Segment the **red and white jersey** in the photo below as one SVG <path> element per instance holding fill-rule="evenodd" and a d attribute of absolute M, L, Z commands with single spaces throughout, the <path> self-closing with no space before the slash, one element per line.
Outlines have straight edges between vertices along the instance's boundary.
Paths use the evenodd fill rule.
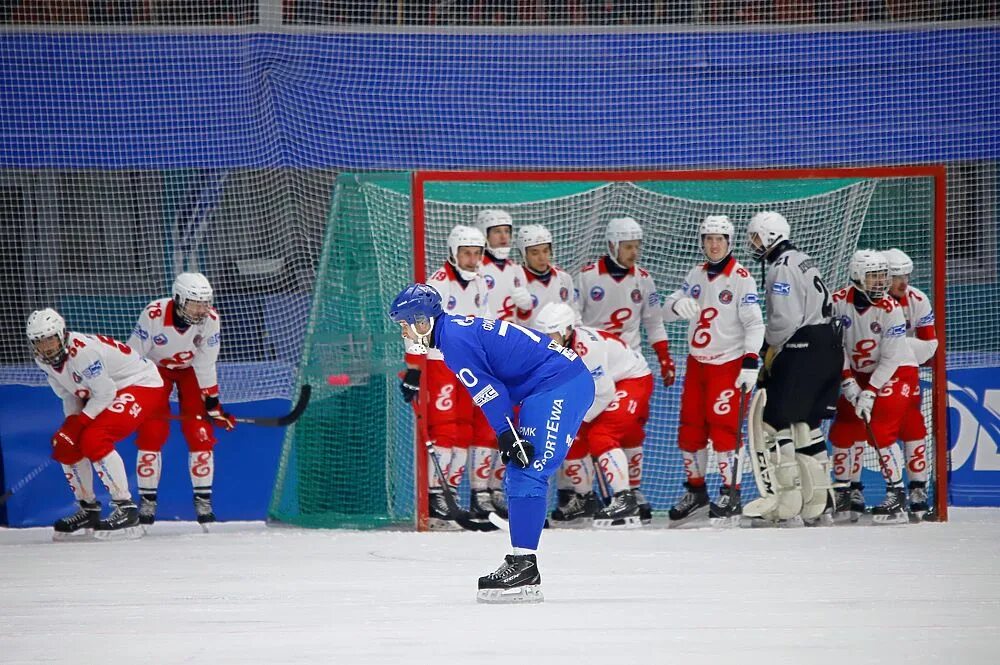
<path fill-rule="evenodd" d="M 654 281 L 649 272 L 635 265 L 621 278 L 614 277 L 608 270 L 607 263 L 611 259 L 606 256 L 582 268 L 577 280 L 582 320 L 582 324 L 620 335 L 634 349 L 639 350 L 641 341 L 640 322 L 646 331 L 647 340 L 651 346 L 667 338 L 659 306 L 659 298 Z"/>
<path fill-rule="evenodd" d="M 526 286 L 527 280 L 524 268 L 510 259 L 498 261 L 486 251 L 479 271 L 482 275 L 488 291 L 488 310 L 486 317 L 495 319 L 515 321 L 515 311 L 516 307 L 511 297 L 511 293 L 514 288 Z"/>
<path fill-rule="evenodd" d="M 869 306 L 862 312 L 858 312 L 854 302 L 858 291 L 852 285 L 833 293 L 833 316 L 841 318 L 844 330 L 844 370 L 871 375 L 869 384 L 876 392 L 890 379 L 899 367 L 918 365 L 910 347 L 906 341 L 906 323 L 902 308 L 894 299 L 888 296 Z"/>
<path fill-rule="evenodd" d="M 220 349 L 220 338 L 221 320 L 214 308 L 210 308 L 201 324 L 178 327 L 175 317 L 173 299 L 166 297 L 149 303 L 140 315 L 128 342 L 130 346 L 144 356 L 165 369 L 181 369 L 193 367 L 200 389 L 209 394 L 217 394 L 217 373 L 216 364 Z"/>
<path fill-rule="evenodd" d="M 156 388 L 165 385 L 154 364 L 125 344 L 110 337 L 69 332 L 67 343 L 68 357 L 58 369 L 35 359 L 36 364 L 45 372 L 48 382 L 55 392 L 63 401 L 64 414 L 68 416 L 81 412 L 93 419 L 112 404 L 118 391 L 131 386 Z"/>
<path fill-rule="evenodd" d="M 455 269 L 450 263 L 446 262 L 443 267 L 432 275 L 427 283 L 440 293 L 444 312 L 448 314 L 463 315 L 470 315 L 478 317 L 486 317 L 488 310 L 488 288 L 484 279 L 480 273 L 473 280 L 467 281 L 462 280 Z M 437 348 L 430 348 L 427 356 L 429 360 L 444 360 L 443 354 Z"/>
<path fill-rule="evenodd" d="M 570 305 L 575 311 L 579 312 L 579 305 L 576 291 L 571 276 L 565 271 L 553 266 L 546 281 L 526 268 L 524 271 L 526 282 L 525 286 L 532 298 L 533 308 L 529 311 L 516 309 L 516 323 L 526 327 L 532 327 L 539 313 L 544 306 L 550 303 L 562 303 Z"/>
<path fill-rule="evenodd" d="M 897 301 L 902 309 L 906 320 L 907 334 L 907 341 L 913 352 L 918 365 L 922 365 L 934 356 L 938 346 L 938 341 L 936 336 L 934 311 L 929 298 L 924 292 L 914 286 L 908 286 L 907 290 L 903 297 Z"/>
<path fill-rule="evenodd" d="M 679 319 L 673 308 L 674 303 L 684 297 L 689 297 L 697 301 L 701 308 L 700 316 L 688 323 L 689 355 L 700 362 L 713 365 L 721 365 L 749 354 L 758 354 L 763 344 L 765 331 L 756 282 L 750 274 L 734 257 L 730 258 L 724 269 L 714 276 L 709 274 L 707 262 L 696 266 L 688 273 L 681 287 L 665 299 L 663 306 L 663 318 L 668 323 Z"/>
<path fill-rule="evenodd" d="M 579 326 L 574 329 L 572 347 L 590 371 L 595 383 L 595 399 L 583 418 L 586 423 L 598 417 L 615 398 L 615 384 L 620 381 L 650 375 L 651 371 L 646 360 L 638 351 L 633 349 L 618 335 L 587 326 Z"/>

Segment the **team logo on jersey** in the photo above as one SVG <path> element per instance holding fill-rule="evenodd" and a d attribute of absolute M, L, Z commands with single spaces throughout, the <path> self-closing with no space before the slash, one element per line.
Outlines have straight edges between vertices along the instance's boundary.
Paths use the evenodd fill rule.
<path fill-rule="evenodd" d="M 637 304 L 642 302 L 642 295 L 640 290 L 636 288 L 637 289 L 633 289 L 630 295 L 632 301 Z"/>
<path fill-rule="evenodd" d="M 140 327 L 136 326 L 132 331 L 132 335 L 133 335 L 142 340 L 148 339 L 148 334 L 145 330 Z"/>
<path fill-rule="evenodd" d="M 602 300 L 605 294 L 604 289 L 598 286 L 594 286 L 590 292 L 590 297 L 593 301 L 597 302 Z"/>
<path fill-rule="evenodd" d="M 74 382 L 78 384 L 82 383 L 82 378 L 76 371 L 72 372 L 72 378 Z"/>
<path fill-rule="evenodd" d="M 201 346 L 204 339 L 202 335 L 198 334 L 193 339 L 193 343 L 196 347 L 200 347 Z"/>
<path fill-rule="evenodd" d="M 168 344 L 168 338 L 162 334 L 158 334 L 152 338 L 155 345 L 162 346 Z"/>
<path fill-rule="evenodd" d="M 563 302 L 567 301 L 569 297 L 569 293 L 567 288 L 565 287 L 561 287 L 559 293 L 560 298 Z"/>
<path fill-rule="evenodd" d="M 882 330 L 881 325 L 877 321 L 873 321 L 870 325 L 870 330 L 875 334 L 880 334 Z"/>
<path fill-rule="evenodd" d="M 730 304 L 733 299 L 733 295 L 731 291 L 727 290 L 724 290 L 719 293 L 718 297 L 719 301 L 723 304 Z"/>
<path fill-rule="evenodd" d="M 83 376 L 89 379 L 95 378 L 101 374 L 103 370 L 102 362 L 98 359 L 85 369 L 83 371 Z"/>
<path fill-rule="evenodd" d="M 696 284 L 691 287 L 690 294 L 692 298 L 696 299 L 700 296 L 701 290 L 701 285 Z"/>
<path fill-rule="evenodd" d="M 495 285 L 495 278 L 491 275 L 488 274 L 484 276 L 484 279 L 488 289 L 492 290 Z"/>
<path fill-rule="evenodd" d="M 772 284 L 771 292 L 776 295 L 787 296 L 791 295 L 790 294 L 791 288 L 789 283 L 776 282 Z"/>
<path fill-rule="evenodd" d="M 853 324 L 852 319 L 847 315 L 841 317 L 842 326 L 845 330 L 850 328 Z"/>
<path fill-rule="evenodd" d="M 455 309 L 457 305 L 457 301 L 455 296 L 450 296 L 447 302 L 446 309 L 451 310 Z"/>

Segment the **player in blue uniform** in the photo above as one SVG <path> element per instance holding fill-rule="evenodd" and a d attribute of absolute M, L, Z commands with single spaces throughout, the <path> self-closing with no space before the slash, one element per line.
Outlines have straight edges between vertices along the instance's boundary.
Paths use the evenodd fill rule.
<path fill-rule="evenodd" d="M 507 321 L 443 314 L 439 293 L 431 287 L 420 283 L 408 286 L 393 300 L 389 317 L 402 328 L 404 338 L 424 349 L 434 347 L 442 352 L 445 364 L 454 372 L 486 416 L 497 435 L 501 459 L 506 465 L 506 490 L 508 499 L 510 539 L 513 550 L 495 572 L 480 578 L 477 599 L 482 602 L 541 602 L 542 598 L 536 552 L 546 516 L 548 480 L 565 458 L 584 416 L 594 398 L 594 384 L 588 369 L 573 351 L 557 344 L 546 336 Z M 514 405 L 520 405 L 517 431 L 512 424 Z"/>

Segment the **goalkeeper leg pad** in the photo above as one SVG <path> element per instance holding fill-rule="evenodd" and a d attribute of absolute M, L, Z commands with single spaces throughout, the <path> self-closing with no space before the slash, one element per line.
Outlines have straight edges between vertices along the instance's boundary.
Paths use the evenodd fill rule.
<path fill-rule="evenodd" d="M 795 458 L 795 447 L 789 430 L 778 431 L 763 421 L 763 414 L 766 403 L 766 390 L 760 389 L 755 394 L 750 406 L 748 435 L 750 451 L 749 457 L 760 496 L 761 497 L 745 505 L 743 512 L 746 516 L 761 518 L 771 521 L 788 520 L 798 516 L 802 508 L 801 482 L 799 468 Z"/>

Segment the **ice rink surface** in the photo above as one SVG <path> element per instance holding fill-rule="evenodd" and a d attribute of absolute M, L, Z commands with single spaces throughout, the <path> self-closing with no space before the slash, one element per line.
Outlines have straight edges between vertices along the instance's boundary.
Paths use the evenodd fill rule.
<path fill-rule="evenodd" d="M 538 605 L 488 606 L 474 602 L 476 578 L 496 568 L 507 549 L 506 534 L 311 531 L 243 523 L 220 524 L 208 535 L 190 523 L 161 523 L 145 539 L 128 542 L 52 543 L 50 529 L 0 530 L 0 663 L 339 663 L 482 665 L 486 663 L 669 664 L 854 665 L 876 663 L 1000 664 L 1000 509 L 953 509 L 949 524 L 739 530 L 545 531 L 539 560 L 546 602 Z"/>

